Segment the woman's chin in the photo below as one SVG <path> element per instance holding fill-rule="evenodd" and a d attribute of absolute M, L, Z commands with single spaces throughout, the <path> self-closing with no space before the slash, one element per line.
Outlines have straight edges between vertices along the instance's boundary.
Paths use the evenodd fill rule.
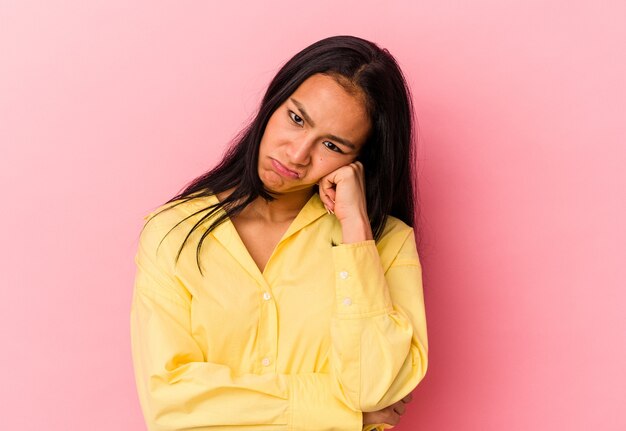
<path fill-rule="evenodd" d="M 316 184 L 304 185 L 289 187 L 288 185 L 282 184 L 278 185 L 264 182 L 264 186 L 265 190 L 271 194 L 281 195 L 298 194 L 312 194 L 316 188 Z"/>

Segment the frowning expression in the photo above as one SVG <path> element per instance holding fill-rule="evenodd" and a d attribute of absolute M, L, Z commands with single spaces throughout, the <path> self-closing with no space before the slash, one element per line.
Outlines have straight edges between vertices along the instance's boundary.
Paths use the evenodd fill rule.
<path fill-rule="evenodd" d="M 305 80 L 287 100 L 276 109 L 268 121 L 260 144 L 259 153 L 258 174 L 266 189 L 273 192 L 286 193 L 311 188 L 324 176 L 356 159 L 368 136 L 371 126 L 362 91 L 353 87 L 346 87 L 329 75 L 315 74 Z"/>

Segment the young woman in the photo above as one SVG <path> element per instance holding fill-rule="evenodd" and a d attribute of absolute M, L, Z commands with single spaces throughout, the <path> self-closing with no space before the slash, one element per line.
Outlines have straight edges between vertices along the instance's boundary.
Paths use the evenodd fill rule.
<path fill-rule="evenodd" d="M 356 37 L 340 36 L 321 40 L 299 52 L 283 66 L 271 82 L 254 120 L 239 136 L 218 166 L 192 182 L 185 190 L 146 217 L 136 257 L 137 271 L 131 316 L 132 349 L 139 397 L 150 430 L 368 430 L 396 425 L 427 367 L 427 339 L 420 266 L 413 233 L 414 201 L 411 98 L 403 76 L 391 54 L 372 43 Z"/>

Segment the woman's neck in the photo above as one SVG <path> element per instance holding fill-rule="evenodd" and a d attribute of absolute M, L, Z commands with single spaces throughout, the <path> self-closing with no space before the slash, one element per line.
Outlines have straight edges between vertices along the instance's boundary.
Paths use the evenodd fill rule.
<path fill-rule="evenodd" d="M 254 218 L 273 223 L 280 223 L 289 222 L 293 220 L 310 199 L 315 192 L 314 186 L 310 188 L 296 191 L 290 193 L 274 195 L 275 199 L 271 201 L 267 201 L 260 196 L 247 206 L 239 215 L 245 218 Z M 221 193 L 216 197 L 222 202 L 232 191 L 232 189 Z"/>
<path fill-rule="evenodd" d="M 256 217 L 259 217 L 268 222 L 275 222 L 279 223 L 293 220 L 310 199 L 314 192 L 314 188 L 310 188 L 285 194 L 275 195 L 275 199 L 271 201 L 267 201 L 260 197 L 251 203 L 246 210 L 250 210 Z"/>

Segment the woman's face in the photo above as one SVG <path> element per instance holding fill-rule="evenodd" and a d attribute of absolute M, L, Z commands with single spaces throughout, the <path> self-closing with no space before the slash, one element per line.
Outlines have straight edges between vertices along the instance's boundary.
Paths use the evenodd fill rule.
<path fill-rule="evenodd" d="M 335 170 L 354 161 L 365 142 L 371 127 L 370 121 L 361 91 L 349 92 L 332 77 L 316 73 L 304 81 L 297 89 L 270 117 L 261 140 L 259 151 L 258 175 L 268 191 L 279 193 L 287 193 L 310 188 L 326 175 Z"/>

